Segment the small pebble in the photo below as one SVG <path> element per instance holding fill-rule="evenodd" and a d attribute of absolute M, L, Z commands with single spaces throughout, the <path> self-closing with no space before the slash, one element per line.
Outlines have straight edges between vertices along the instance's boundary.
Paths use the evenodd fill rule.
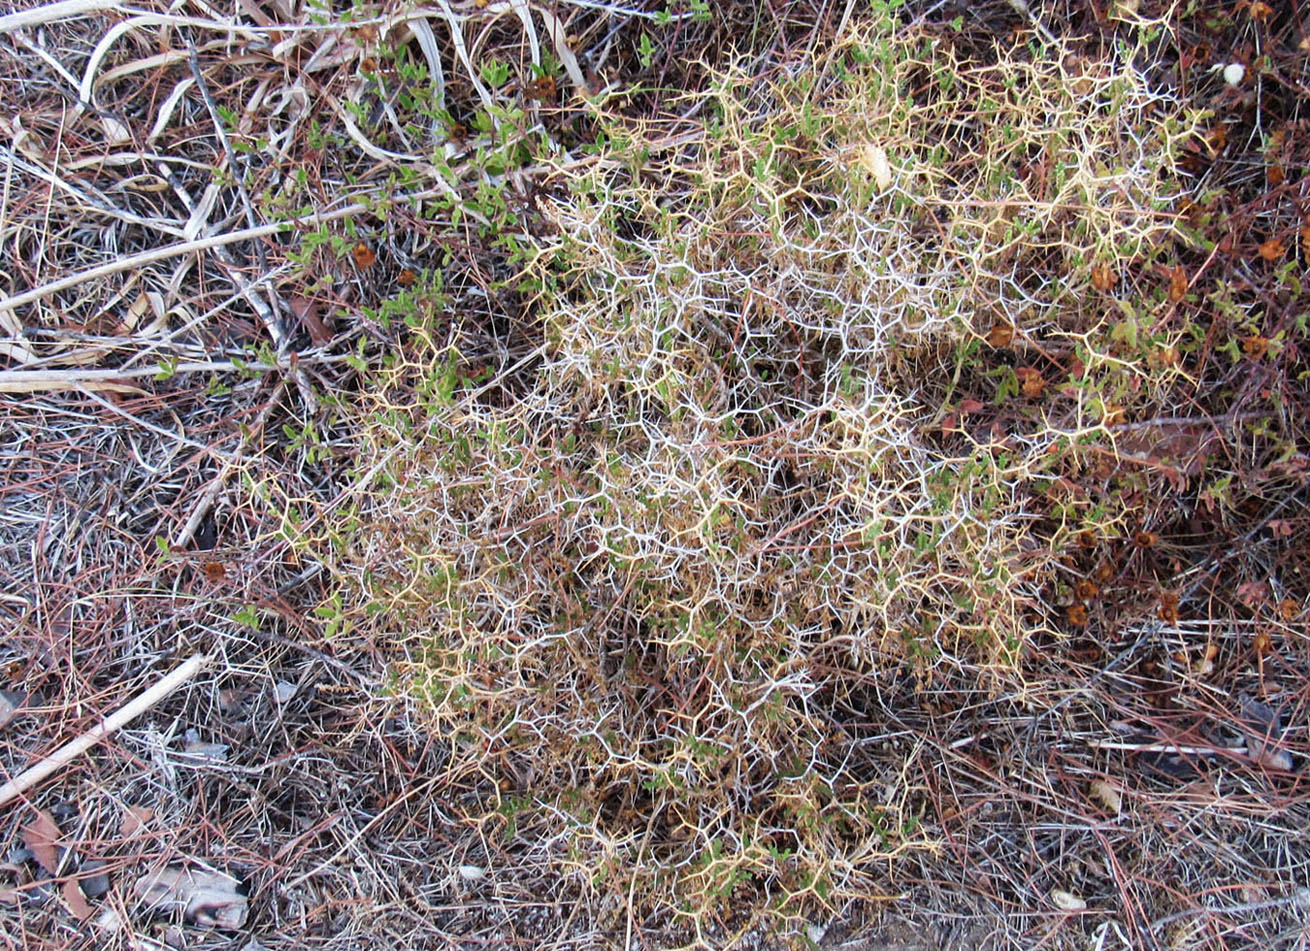
<path fill-rule="evenodd" d="M 98 870 L 105 868 L 106 862 L 99 860 L 89 860 L 82 863 L 79 870 L 80 886 L 83 893 L 88 899 L 100 898 L 110 891 L 110 882 L 107 874 L 102 873 Z"/>

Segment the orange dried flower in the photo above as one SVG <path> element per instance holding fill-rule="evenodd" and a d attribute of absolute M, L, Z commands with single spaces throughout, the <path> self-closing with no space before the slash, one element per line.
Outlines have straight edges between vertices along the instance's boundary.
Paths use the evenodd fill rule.
<path fill-rule="evenodd" d="M 1093 573 L 1093 577 L 1099 584 L 1104 585 L 1109 583 L 1114 577 L 1114 567 L 1112 563 L 1107 561 L 1101 563 Z"/>
<path fill-rule="evenodd" d="M 1272 639 L 1268 633 L 1263 631 L 1256 634 L 1253 640 L 1253 646 L 1257 654 L 1262 656 L 1270 652 L 1272 648 Z"/>
<path fill-rule="evenodd" d="M 1078 541 L 1081 548 L 1085 550 L 1091 550 L 1095 548 L 1097 544 L 1097 538 L 1095 533 L 1090 530 L 1084 530 L 1078 534 Z"/>
<path fill-rule="evenodd" d="M 1257 250 L 1260 257 L 1267 262 L 1273 262 L 1281 259 L 1284 255 L 1286 251 L 1286 245 L 1279 238 L 1271 238 L 1260 244 Z"/>
<path fill-rule="evenodd" d="M 1249 357 L 1258 361 L 1268 353 L 1268 338 L 1258 335 L 1254 335 L 1243 339 L 1243 352 Z"/>
<path fill-rule="evenodd" d="M 529 97 L 541 101 L 548 101 L 554 99 L 557 93 L 557 84 L 555 78 L 551 76 L 543 76 L 532 80 L 526 84 L 526 90 Z"/>
<path fill-rule="evenodd" d="M 1118 275 L 1109 265 L 1103 264 L 1093 266 L 1091 277 L 1092 284 L 1095 289 L 1102 292 L 1110 292 L 1118 282 Z"/>
<path fill-rule="evenodd" d="M 414 285 L 417 279 L 415 272 L 407 268 L 401 270 L 397 276 L 397 280 L 400 285 L 404 287 L 409 287 Z"/>
<path fill-rule="evenodd" d="M 1184 267 L 1176 266 L 1168 269 L 1169 282 L 1168 299 L 1176 304 L 1186 296 L 1189 282 Z"/>
<path fill-rule="evenodd" d="M 1153 547 L 1158 541 L 1159 534 L 1145 531 L 1138 531 L 1133 536 L 1133 543 L 1138 547 L 1144 549 Z"/>
<path fill-rule="evenodd" d="M 1004 322 L 997 322 L 990 330 L 988 336 L 988 341 L 991 347 L 999 349 L 1006 347 L 1011 343 L 1014 337 L 1015 331 L 1013 326 Z"/>
<path fill-rule="evenodd" d="M 353 248 L 352 253 L 353 259 L 357 267 L 364 269 L 371 267 L 376 262 L 376 254 L 366 243 L 360 242 Z"/>
<path fill-rule="evenodd" d="M 206 562 L 203 566 L 203 574 L 208 581 L 216 583 L 223 581 L 226 576 L 226 570 L 224 565 L 219 562 Z"/>
<path fill-rule="evenodd" d="M 1066 617 L 1069 624 L 1076 627 L 1081 627 L 1086 626 L 1089 622 L 1089 617 L 1086 605 L 1080 603 L 1076 603 L 1069 606 L 1066 610 Z"/>
<path fill-rule="evenodd" d="M 1176 624 L 1179 618 L 1178 605 L 1178 596 L 1170 592 L 1161 592 L 1159 598 L 1160 603 L 1156 615 L 1167 624 Z"/>
<path fill-rule="evenodd" d="M 1020 383 L 1022 394 L 1028 398 L 1035 398 L 1041 396 L 1045 387 L 1045 381 L 1040 371 L 1031 367 L 1022 367 L 1016 369 L 1015 373 Z"/>
<path fill-rule="evenodd" d="M 1296 601 L 1289 597 L 1283 599 L 1279 602 L 1278 609 L 1279 616 L 1285 621 L 1289 622 L 1295 619 L 1299 611 L 1299 607 Z"/>
<path fill-rule="evenodd" d="M 1075 597 L 1080 601 L 1090 601 L 1098 595 L 1100 590 L 1097 584 L 1089 580 L 1084 579 L 1079 581 L 1075 587 Z"/>
<path fill-rule="evenodd" d="M 1273 8 L 1262 0 L 1255 0 L 1248 8 L 1249 15 L 1254 19 L 1264 21 L 1273 13 Z"/>

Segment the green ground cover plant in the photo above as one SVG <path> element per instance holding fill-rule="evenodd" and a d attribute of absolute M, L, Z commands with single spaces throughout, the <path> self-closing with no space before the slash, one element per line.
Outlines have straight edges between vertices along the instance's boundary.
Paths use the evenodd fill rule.
<path fill-rule="evenodd" d="M 96 919 L 68 895 L 78 857 L 53 868 L 40 845 L 76 825 L 69 855 L 105 854 L 132 894 L 130 869 L 205 862 L 251 882 L 251 938 L 273 943 L 576 947 L 812 947 L 859 939 L 887 913 L 959 917 L 968 947 L 1290 947 L 1303 940 L 1306 663 L 1305 368 L 1304 53 L 1281 11 L 1120 2 L 1105 10 L 874 2 L 833 7 L 536 5 L 514 2 L 194 12 L 18 13 L 7 53 L 90 105 L 65 130 L 42 85 L 26 91 L 10 133 L 3 235 L 16 260 L 0 309 L 10 449 L 23 466 L 5 527 L 13 712 L 45 689 L 72 729 L 80 694 L 194 648 L 217 657 L 219 671 L 172 711 L 78 775 L 109 794 L 70 806 L 70 780 L 9 823 L 17 844 L 3 927 L 67 927 L 68 943 L 131 944 L 162 919 L 142 888 Z M 56 742 L 38 731 L 4 741 L 11 774 Z M 179 903 L 170 922 L 206 946 L 226 940 Z M 115 530 L 81 541 L 69 527 L 95 508 Z M 195 737 L 169 751 L 180 722 L 211 729 L 225 753 Z M 20 185 L 45 182 L 45 212 Z"/>

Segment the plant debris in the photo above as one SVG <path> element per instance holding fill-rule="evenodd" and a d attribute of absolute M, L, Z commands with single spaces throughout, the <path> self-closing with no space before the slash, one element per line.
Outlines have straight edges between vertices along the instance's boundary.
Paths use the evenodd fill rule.
<path fill-rule="evenodd" d="M 144 0 L 130 9 L 28 2 L 0 13 L 0 238 L 0 465 L 0 772 L 15 778 L 97 727 L 184 656 L 212 658 L 201 677 L 0 805 L 0 931 L 49 943 L 340 951 L 369 943 L 458 948 L 854 947 L 870 936 L 907 934 L 907 947 L 1280 949 L 1303 934 L 1310 606 L 1310 378 L 1306 376 L 1310 41 L 1294 4 L 1118 2 L 589 2 L 342 6 Z M 253 894 L 216 868 L 251 868 Z"/>
<path fill-rule="evenodd" d="M 203 926 L 229 930 L 240 930 L 245 924 L 248 912 L 247 898 L 238 880 L 224 873 L 190 866 L 172 866 L 144 875 L 135 882 L 134 893 L 150 911 L 181 911 L 186 921 Z"/>

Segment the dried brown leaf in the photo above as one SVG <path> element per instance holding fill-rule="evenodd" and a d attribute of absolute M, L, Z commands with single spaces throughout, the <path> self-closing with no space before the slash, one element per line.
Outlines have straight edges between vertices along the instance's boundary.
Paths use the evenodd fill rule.
<path fill-rule="evenodd" d="M 323 346 L 331 342 L 333 334 L 324 321 L 322 314 L 323 307 L 320 301 L 298 295 L 291 295 L 287 301 L 292 311 L 309 333 L 312 341 L 316 346 Z"/>
<path fill-rule="evenodd" d="M 130 806 L 125 811 L 119 829 L 119 835 L 123 838 L 130 838 L 136 835 L 153 816 L 153 810 L 148 807 L 140 806 Z"/>
<path fill-rule="evenodd" d="M 1285 519 L 1272 519 L 1267 523 L 1268 527 L 1275 538 L 1286 538 L 1290 537 L 1293 531 L 1292 523 Z"/>
<path fill-rule="evenodd" d="M 22 832 L 25 846 L 33 855 L 37 862 L 47 874 L 54 875 L 58 866 L 58 857 L 57 840 L 62 836 L 62 832 L 48 811 L 39 810 L 35 820 L 23 827 Z"/>
<path fill-rule="evenodd" d="M 71 877 L 65 879 L 62 884 L 61 889 L 65 902 L 72 913 L 79 921 L 85 921 L 95 914 L 95 909 L 87 900 L 82 892 L 77 880 Z"/>

